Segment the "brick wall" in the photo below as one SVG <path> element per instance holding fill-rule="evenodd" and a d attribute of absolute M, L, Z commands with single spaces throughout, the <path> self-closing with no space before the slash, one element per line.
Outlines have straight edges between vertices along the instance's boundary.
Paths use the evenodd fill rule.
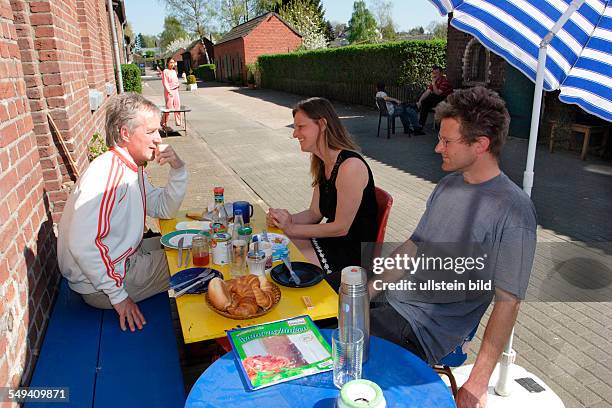
<path fill-rule="evenodd" d="M 247 75 L 246 64 L 252 63 L 256 61 L 258 56 L 265 54 L 271 54 L 284 53 L 292 51 L 299 47 L 302 41 L 301 37 L 293 31 L 274 15 L 270 15 L 256 27 L 247 35 L 243 38 L 216 45 L 214 49 L 215 59 L 217 66 L 217 77 L 223 80 L 226 79 L 226 55 L 235 62 L 232 75 L 235 76 L 237 68 L 240 65 L 240 73 L 243 79 L 246 83 Z"/>
<path fill-rule="evenodd" d="M 447 49 L 447 66 L 446 73 L 449 80 L 454 88 L 461 88 L 467 86 L 463 82 L 462 78 L 465 52 L 468 44 L 474 37 L 468 34 L 458 30 L 449 24 L 448 26 Z M 504 59 L 493 53 L 490 53 L 489 80 L 487 87 L 492 89 L 501 94 L 503 90 L 505 67 L 506 63 Z"/>
<path fill-rule="evenodd" d="M 103 133 L 104 107 L 93 113 L 89 107 L 89 89 L 106 92 L 106 82 L 114 83 L 109 24 L 104 0 L 0 0 L 0 387 L 28 383 L 34 366 L 59 278 L 55 248 L 57 244 L 53 226 L 61 216 L 65 201 L 73 184 L 73 171 L 59 147 L 59 137 L 63 138 L 81 173 L 87 166 L 87 143 L 95 131 Z M 51 115 L 61 134 L 51 132 L 47 117 Z"/>
<path fill-rule="evenodd" d="M 217 79 L 222 80 L 228 80 L 232 77 L 235 77 L 238 72 L 239 61 L 244 61 L 244 45 L 243 38 L 239 38 L 234 40 L 222 43 L 214 46 Z"/>

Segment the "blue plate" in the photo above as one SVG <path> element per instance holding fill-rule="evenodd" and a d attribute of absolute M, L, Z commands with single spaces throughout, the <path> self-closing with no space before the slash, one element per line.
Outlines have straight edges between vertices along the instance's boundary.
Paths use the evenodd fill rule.
<path fill-rule="evenodd" d="M 187 294 L 198 294 L 207 292 L 209 281 L 215 277 L 224 278 L 223 275 L 220 271 L 211 268 L 199 267 L 195 267 L 183 270 L 170 277 L 170 286 L 172 289 L 181 283 L 195 278 L 207 269 L 211 269 L 211 272 L 205 280 L 203 280 L 201 284 L 197 285 L 185 292 Z M 185 287 L 189 286 L 189 284 L 178 287 L 177 292 Z"/>
<path fill-rule="evenodd" d="M 284 263 L 279 264 L 270 271 L 270 276 L 274 282 L 284 286 L 296 288 L 301 288 L 313 286 L 323 280 L 325 275 L 322 269 L 315 265 L 309 263 L 292 261 L 291 264 L 293 270 L 300 279 L 301 282 L 298 286 L 292 279 L 289 272 Z"/>

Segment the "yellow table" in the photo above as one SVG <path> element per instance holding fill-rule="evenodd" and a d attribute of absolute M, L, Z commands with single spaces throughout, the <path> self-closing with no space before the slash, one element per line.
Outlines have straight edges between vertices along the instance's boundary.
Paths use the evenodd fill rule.
<path fill-rule="evenodd" d="M 307 314 L 314 320 L 336 317 L 338 300 L 337 295 L 324 279 L 323 281 L 309 288 L 290 288 L 278 285 L 281 290 L 281 298 L 279 303 L 267 314 L 258 318 L 246 320 L 235 320 L 224 317 L 211 310 L 206 302 L 204 294 L 190 295 L 184 295 L 176 299 L 177 308 L 185 343 L 189 343 L 225 337 L 225 331 L 239 326 L 243 327 Z M 177 250 L 171 249 L 166 249 L 166 255 L 171 276 L 189 267 L 193 267 L 191 260 L 188 267 L 182 268 L 177 268 L 178 256 Z M 255 233 L 259 233 L 265 224 L 265 212 L 258 206 L 254 204 L 254 215 L 250 220 Z M 187 219 L 183 211 L 176 219 L 166 220 L 160 220 L 161 234 L 165 234 L 175 230 L 176 223 Z M 290 247 L 290 256 L 292 261 L 307 261 L 302 253 L 291 242 Z M 222 272 L 226 278 L 231 277 L 229 265 L 222 266 L 210 264 L 208 266 Z M 314 305 L 313 309 L 308 310 L 303 303 L 302 299 L 304 295 L 310 296 Z M 270 232 L 283 231 L 270 229 Z M 274 267 L 281 262 L 274 263 Z"/>

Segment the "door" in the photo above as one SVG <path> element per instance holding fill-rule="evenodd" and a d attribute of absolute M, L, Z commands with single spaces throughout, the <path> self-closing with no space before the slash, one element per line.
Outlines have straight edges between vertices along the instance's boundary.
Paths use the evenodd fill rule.
<path fill-rule="evenodd" d="M 509 135 L 518 138 L 528 139 L 530 128 L 534 88 L 534 83 L 525 75 L 511 65 L 506 62 L 505 71 L 505 80 L 503 88 L 503 96 L 511 117 Z"/>

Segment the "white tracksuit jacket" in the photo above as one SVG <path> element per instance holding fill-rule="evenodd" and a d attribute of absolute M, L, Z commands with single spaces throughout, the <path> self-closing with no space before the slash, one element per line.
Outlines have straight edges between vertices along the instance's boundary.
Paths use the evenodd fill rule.
<path fill-rule="evenodd" d="M 125 149 L 115 147 L 94 160 L 78 181 L 67 202 L 59 224 L 58 243 L 57 247 L 59 266 L 62 274 L 68 281 L 71 288 L 78 293 L 87 294 L 102 291 L 109 296 L 111 304 L 117 304 L 129 296 L 123 285 L 129 258 L 137 249 L 141 243 L 147 215 L 158 218 L 172 218 L 178 210 L 185 195 L 187 183 L 187 172 L 184 165 L 181 169 L 170 169 L 168 182 L 165 188 L 156 188 L 147 179 L 142 166 L 138 167 Z"/>

